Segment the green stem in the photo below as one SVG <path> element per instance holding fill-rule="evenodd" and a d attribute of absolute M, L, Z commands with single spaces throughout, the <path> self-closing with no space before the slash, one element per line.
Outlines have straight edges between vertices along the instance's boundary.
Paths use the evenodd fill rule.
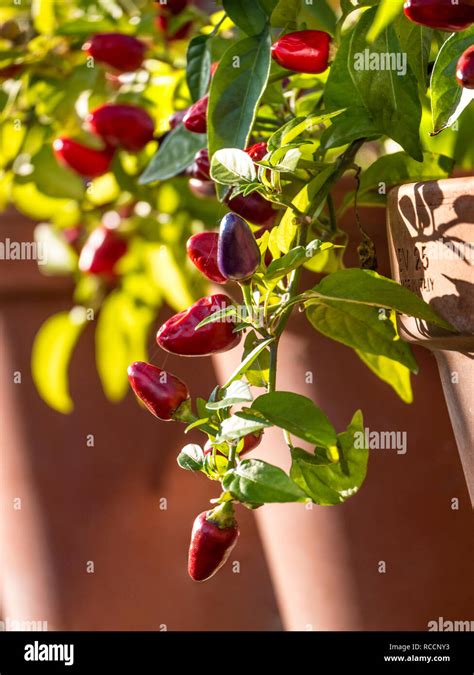
<path fill-rule="evenodd" d="M 236 463 L 236 459 L 237 453 L 236 451 L 237 447 L 237 443 L 231 443 L 233 444 L 229 444 L 229 448 L 228 463 L 227 468 L 230 469 L 234 468 Z"/>
<path fill-rule="evenodd" d="M 235 525 L 235 521 L 233 504 L 231 501 L 227 501 L 221 504 L 220 504 L 210 511 L 207 516 L 207 520 L 217 525 L 219 528 L 224 529 L 231 527 Z"/>
<path fill-rule="evenodd" d="M 290 70 L 283 73 L 278 73 L 270 77 L 269 76 L 268 83 L 270 84 L 290 77 L 296 74 L 294 71 L 290 71 Z"/>
<path fill-rule="evenodd" d="M 271 344 L 270 349 L 270 357 L 269 376 L 269 380 L 268 391 L 272 392 L 276 390 L 277 361 L 278 355 L 278 344 L 279 340 L 277 339 Z"/>
<path fill-rule="evenodd" d="M 259 122 L 271 124 L 276 127 L 280 126 L 279 125 L 278 120 L 275 119 L 270 117 L 262 116 L 257 116 L 255 120 L 257 122 Z"/>
<path fill-rule="evenodd" d="M 247 313 L 247 318 L 251 322 L 253 313 L 252 308 L 253 304 L 253 300 L 251 288 L 251 282 L 245 282 L 240 284 L 242 292 L 243 298 Z"/>

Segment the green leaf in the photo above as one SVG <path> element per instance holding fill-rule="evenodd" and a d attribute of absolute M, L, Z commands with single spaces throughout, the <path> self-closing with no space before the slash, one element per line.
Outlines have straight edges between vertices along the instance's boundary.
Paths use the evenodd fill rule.
<path fill-rule="evenodd" d="M 47 223 L 40 223 L 35 227 L 34 234 L 34 239 L 40 250 L 42 250 L 44 258 L 38 261 L 42 273 L 46 275 L 65 274 L 72 274 L 76 272 L 77 268 L 78 257 L 73 248 L 69 246 L 64 236 L 55 228 Z"/>
<path fill-rule="evenodd" d="M 247 146 L 259 102 L 267 84 L 270 67 L 270 53 L 271 41 L 269 33 L 266 31 L 259 36 L 246 38 L 230 46 L 221 58 L 219 67 L 212 80 L 208 112 L 209 153 L 211 157 L 218 150 L 229 147 L 243 149 Z"/>
<path fill-rule="evenodd" d="M 372 43 L 389 24 L 393 22 L 400 12 L 401 12 L 404 0 L 381 0 L 378 7 L 373 23 L 367 35 L 367 42 Z"/>
<path fill-rule="evenodd" d="M 359 118 L 363 108 L 374 129 L 382 132 L 397 142 L 415 159 L 422 160 L 419 132 L 421 117 L 421 108 L 416 79 L 408 66 L 405 74 L 403 68 L 404 55 L 393 26 L 387 26 L 368 50 L 366 41 L 366 37 L 378 8 L 370 8 L 361 17 L 349 33 L 345 35 L 330 71 L 325 90 L 325 99 L 328 109 L 337 109 L 346 108 L 350 111 L 355 109 Z M 401 66 L 400 70 L 391 70 L 393 64 L 386 61 L 387 55 L 392 59 L 401 59 L 394 65 Z M 371 60 L 377 60 L 378 70 L 370 70 Z"/>
<path fill-rule="evenodd" d="M 410 370 L 403 365 L 386 357 L 367 353 L 356 349 L 356 353 L 375 375 L 391 386 L 402 400 L 406 403 L 412 403 L 413 399 L 413 395 L 410 377 Z"/>
<path fill-rule="evenodd" d="M 252 386 L 259 387 L 266 387 L 269 380 L 270 354 L 268 347 L 263 345 L 264 341 L 260 340 L 255 331 L 250 331 L 245 338 L 242 366 L 245 362 L 245 368 L 244 372 L 247 380 Z"/>
<path fill-rule="evenodd" d="M 222 309 L 218 310 L 204 319 L 196 326 L 194 330 L 196 331 L 208 324 L 228 319 L 228 317 L 237 317 L 237 306 L 232 305 Z"/>
<path fill-rule="evenodd" d="M 179 174 L 186 168 L 191 165 L 197 152 L 206 146 L 206 135 L 189 132 L 181 123 L 168 134 L 139 180 L 139 185 L 147 184 L 159 180 L 166 180 Z"/>
<path fill-rule="evenodd" d="M 211 57 L 208 43 L 209 39 L 209 35 L 196 35 L 189 43 L 186 56 L 187 60 L 186 71 L 186 79 L 193 101 L 197 101 L 205 95 L 209 86 L 211 70 Z"/>
<path fill-rule="evenodd" d="M 32 349 L 31 365 L 33 381 L 40 395 L 47 404 L 55 410 L 62 413 L 70 413 L 73 409 L 73 402 L 69 393 L 68 380 L 68 368 L 72 353 L 80 335 L 87 324 L 86 311 L 83 307 L 76 307 L 68 312 L 61 312 L 52 316 L 45 321 L 36 335 Z"/>
<path fill-rule="evenodd" d="M 188 444 L 182 448 L 177 458 L 178 465 L 183 469 L 191 471 L 200 471 L 204 465 L 204 453 L 201 447 L 196 444 Z"/>
<path fill-rule="evenodd" d="M 56 25 L 55 8 L 55 0 L 31 0 L 31 12 L 35 29 L 41 34 L 50 35 L 54 34 Z"/>
<path fill-rule="evenodd" d="M 383 135 L 382 129 L 378 127 L 374 121 L 369 117 L 365 108 L 352 107 L 351 109 L 344 112 L 331 121 L 331 125 L 321 134 L 321 146 L 326 149 L 336 148 L 346 145 L 363 138 L 371 140 Z"/>
<path fill-rule="evenodd" d="M 16 180 L 17 183 L 34 181 L 38 190 L 44 194 L 54 198 L 71 199 L 79 201 L 83 199 L 85 192 L 84 181 L 74 172 L 59 165 L 54 156 L 50 146 L 44 146 L 30 161 L 35 170 L 22 180 L 19 176 Z"/>
<path fill-rule="evenodd" d="M 232 374 L 224 385 L 224 387 L 228 387 L 231 383 L 242 375 L 247 373 L 253 363 L 270 344 L 274 341 L 273 337 L 262 340 L 257 340 L 255 346 L 247 353 L 244 352 L 243 358 L 239 366 Z M 245 346 L 247 347 L 248 335 L 245 342 Z M 265 386 L 263 385 L 255 385 L 258 386 Z M 255 333 L 252 334 L 256 337 Z M 258 361 L 257 365 L 259 365 Z"/>
<path fill-rule="evenodd" d="M 290 472 L 290 476 L 305 492 L 315 503 L 323 505 L 335 505 L 345 501 L 359 490 L 365 479 L 367 470 L 368 454 L 367 448 L 359 447 L 364 436 L 364 425 L 361 411 L 357 411 L 354 416 L 346 432 L 338 433 L 339 461 L 329 464 L 322 464 L 318 456 L 310 454 L 299 448 L 292 449 L 292 464 Z"/>
<path fill-rule="evenodd" d="M 240 501 L 254 503 L 276 503 L 299 502 L 307 501 L 306 495 L 288 476 L 282 469 L 257 459 L 244 460 L 233 470 L 227 473 L 223 480 L 223 487 Z"/>
<path fill-rule="evenodd" d="M 185 274 L 185 267 L 177 261 L 170 246 L 160 245 L 158 246 L 150 246 L 145 257 L 147 266 L 151 277 L 162 294 L 167 304 L 178 312 L 186 309 L 195 302 L 195 298 L 191 292 L 190 286 Z"/>
<path fill-rule="evenodd" d="M 335 246 L 330 242 L 322 242 L 319 240 L 312 240 L 306 247 L 302 246 L 298 246 L 292 249 L 286 254 L 279 258 L 271 262 L 264 277 L 264 281 L 275 281 L 282 278 L 290 273 L 290 272 L 307 263 L 320 252 L 333 248 Z"/>
<path fill-rule="evenodd" d="M 317 27 L 333 35 L 335 34 L 336 30 L 337 18 L 332 8 L 328 5 L 327 0 L 316 0 L 316 2 L 301 2 L 301 11 L 299 17 L 300 21 L 304 21 L 308 18 L 308 28 L 313 28 L 316 19 Z"/>
<path fill-rule="evenodd" d="M 261 431 L 261 430 L 272 425 L 262 417 L 244 412 L 240 412 L 224 420 L 221 425 L 221 430 L 216 440 L 219 443 L 226 441 L 235 441 L 249 434 Z"/>
<path fill-rule="evenodd" d="M 338 110 L 333 112 L 316 115 L 311 115 L 307 117 L 298 117 L 291 120 L 278 129 L 270 138 L 268 142 L 268 150 L 276 150 L 281 147 L 288 145 L 305 132 L 311 132 L 318 129 L 320 125 L 324 125 L 327 121 L 332 119 L 341 114 L 344 110 Z"/>
<path fill-rule="evenodd" d="M 461 54 L 474 42 L 474 26 L 461 32 L 452 34 L 443 45 L 439 52 L 432 72 L 430 85 L 433 125 L 433 134 L 437 134 L 454 123 L 466 107 L 474 98 L 474 90 L 465 88 L 459 86 L 456 79 L 456 67 Z"/>
<path fill-rule="evenodd" d="M 127 371 L 129 364 L 135 361 L 147 361 L 147 339 L 150 326 L 155 316 L 154 311 L 143 305 L 136 304 L 130 296 L 119 290 L 115 290 L 104 301 L 99 312 L 95 336 L 97 370 L 106 396 L 110 401 L 115 402 L 122 400 L 129 390 Z"/>
<path fill-rule="evenodd" d="M 211 169 L 211 177 L 220 184 L 229 185 L 237 185 L 248 182 L 255 181 L 256 177 L 255 165 L 249 155 L 242 150 L 231 148 L 227 148 L 216 151 L 212 158 Z"/>
<path fill-rule="evenodd" d="M 274 27 L 283 27 L 289 29 L 296 28 L 296 22 L 301 6 L 301 0 L 279 0 L 271 16 L 271 25 Z"/>
<path fill-rule="evenodd" d="M 234 405 L 241 403 L 247 403 L 252 401 L 253 399 L 249 386 L 244 382 L 240 380 L 236 380 L 226 387 L 224 391 L 224 395 L 222 399 L 214 402 L 208 403 L 206 407 L 210 410 L 217 410 L 231 407 Z"/>
<path fill-rule="evenodd" d="M 318 284 L 312 290 L 325 298 L 333 300 L 337 298 L 351 302 L 368 304 L 377 307 L 382 307 L 395 310 L 400 313 L 431 322 L 448 330 L 452 330 L 451 326 L 436 313 L 434 309 L 411 291 L 392 280 L 382 276 L 373 271 L 353 268 L 336 271 L 326 277 Z"/>
<path fill-rule="evenodd" d="M 295 393 L 278 391 L 265 394 L 257 398 L 251 406 L 251 411 L 255 410 L 262 414 L 264 418 L 273 424 L 304 440 L 325 447 L 333 446 L 336 442 L 336 432 L 324 413 L 308 398 Z"/>
<path fill-rule="evenodd" d="M 249 36 L 256 36 L 263 32 L 267 23 L 267 17 L 263 9 L 260 5 L 257 0 L 223 0 L 223 6 L 226 13 L 233 22 Z"/>
<path fill-rule="evenodd" d="M 368 194 L 375 190 L 378 198 L 377 203 L 385 204 L 387 195 L 390 188 L 407 182 L 435 180 L 448 177 L 453 169 L 454 161 L 449 157 L 430 152 L 423 152 L 423 162 L 421 163 L 413 159 L 406 152 L 399 152 L 383 156 L 374 162 L 361 174 L 358 195 L 358 204 L 364 204 Z M 344 199 L 344 209 L 353 202 L 355 192 L 349 192 Z M 378 192 L 382 187 L 382 193 Z"/>
<path fill-rule="evenodd" d="M 428 67 L 432 41 L 434 32 L 433 29 L 411 22 L 402 12 L 394 25 L 402 50 L 407 53 L 408 62 L 421 88 L 425 91 L 427 87 L 428 77 Z"/>
<path fill-rule="evenodd" d="M 330 180 L 333 174 L 336 169 L 335 165 L 330 165 L 323 170 L 300 190 L 297 195 L 293 198 L 292 202 L 302 213 L 307 213 L 311 207 L 317 215 L 322 207 L 329 191 L 330 187 Z M 279 248 L 282 253 L 287 253 L 291 247 L 298 228 L 295 222 L 295 216 L 292 209 L 288 208 L 285 212 L 278 226 L 274 228 L 276 241 Z"/>
<path fill-rule="evenodd" d="M 341 301 L 324 300 L 324 302 L 310 304 L 307 309 L 307 318 L 316 330 L 332 339 L 355 349 L 377 355 L 381 355 L 397 361 L 409 368 L 413 372 L 417 372 L 417 366 L 408 344 L 398 339 L 393 325 L 389 319 L 382 320 L 377 309 L 367 305 Z"/>

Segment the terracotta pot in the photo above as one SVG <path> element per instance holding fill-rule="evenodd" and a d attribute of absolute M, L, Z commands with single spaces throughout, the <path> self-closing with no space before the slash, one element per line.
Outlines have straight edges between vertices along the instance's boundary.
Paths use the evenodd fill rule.
<path fill-rule="evenodd" d="M 405 185 L 393 190 L 389 196 L 388 231 L 392 271 L 395 279 L 415 292 L 437 310 L 439 314 L 455 327 L 456 331 L 451 333 L 406 316 L 399 317 L 398 322 L 401 338 L 433 350 L 437 359 L 445 395 L 473 505 L 474 500 L 474 266 L 473 228 L 474 224 L 474 177 L 458 178 Z"/>
<path fill-rule="evenodd" d="M 93 326 L 82 336 L 71 363 L 70 382 L 76 410 L 68 417 L 52 411 L 40 399 L 30 379 L 30 357 L 33 338 L 41 323 L 51 314 L 71 306 L 71 282 L 41 276 L 34 261 L 0 261 L 1 322 L 2 326 L 0 391 L 2 415 L 2 440 L 0 529 L 2 618 L 9 628 L 17 622 L 46 622 L 49 629 L 82 630 L 279 630 L 281 626 L 252 514 L 246 511 L 240 517 L 245 534 L 231 558 L 231 563 L 209 584 L 196 584 L 187 577 L 186 560 L 192 521 L 217 493 L 215 484 L 179 469 L 175 459 L 179 448 L 191 438 L 183 437 L 181 425 L 160 423 L 139 407 L 131 394 L 119 405 L 108 404 L 102 393 L 94 363 Z M 205 394 L 216 385 L 208 359 L 187 360 L 168 358 L 166 366 L 188 381 L 193 394 Z M 0 240 L 32 241 L 32 223 L 12 212 L 0 216 Z M 154 362 L 163 366 L 164 356 L 154 347 L 151 351 Z M 86 435 L 94 434 L 95 447 L 87 447 Z M 21 373 L 21 384 L 14 383 L 14 373 Z M 238 560 L 240 572 L 231 564 Z"/>
<path fill-rule="evenodd" d="M 407 454 L 398 454 L 393 450 L 372 450 L 366 482 L 358 494 L 340 506 L 307 508 L 303 505 L 266 505 L 256 513 L 285 628 L 291 630 L 427 630 L 429 621 L 441 616 L 460 619 L 469 617 L 474 599 L 472 589 L 466 589 L 465 578 L 471 576 L 474 559 L 471 534 L 472 520 L 467 491 L 455 450 L 455 443 L 434 358 L 429 351 L 413 347 L 421 370 L 414 380 L 414 404 L 404 404 L 387 385 L 376 378 L 349 348 L 329 340 L 313 330 L 303 315 L 295 315 L 290 322 L 281 343 L 277 385 L 279 389 L 295 391 L 312 398 L 327 414 L 338 430 L 345 429 L 355 409 L 362 408 L 366 425 L 370 430 L 407 432 Z M 376 243 L 380 273 L 390 275 L 384 209 L 360 209 L 361 222 Z M 288 469 L 289 454 L 280 432 L 267 429 L 262 445 L 251 454 Z M 352 215 L 349 211 L 341 224 L 351 237 L 345 264 L 357 265 L 356 247 L 361 240 Z M 240 354 L 238 349 L 215 358 L 221 381 L 237 364 Z M 354 186 L 346 180 L 341 187 L 343 193 Z M 313 373 L 313 384 L 308 384 L 307 372 Z"/>

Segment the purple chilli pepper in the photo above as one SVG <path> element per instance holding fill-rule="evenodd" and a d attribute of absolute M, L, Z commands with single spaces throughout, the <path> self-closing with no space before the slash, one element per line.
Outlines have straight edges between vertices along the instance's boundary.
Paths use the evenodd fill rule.
<path fill-rule="evenodd" d="M 228 213 L 223 218 L 220 225 L 217 256 L 218 267 L 222 275 L 229 280 L 244 281 L 254 274 L 260 263 L 261 255 L 254 236 L 247 222 L 241 217 L 233 213 Z"/>

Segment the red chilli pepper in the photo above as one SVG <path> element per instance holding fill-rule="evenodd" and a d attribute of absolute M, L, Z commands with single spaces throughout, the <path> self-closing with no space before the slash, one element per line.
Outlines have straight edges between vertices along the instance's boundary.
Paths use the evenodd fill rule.
<path fill-rule="evenodd" d="M 100 33 L 91 37 L 83 46 L 83 50 L 85 51 L 97 61 L 107 64 L 119 72 L 131 72 L 140 68 L 143 62 L 146 50 L 145 44 L 133 36 L 126 35 L 119 33 Z"/>
<path fill-rule="evenodd" d="M 117 262 L 127 252 L 127 242 L 123 239 L 115 232 L 103 226 L 100 226 L 92 231 L 85 243 L 81 251 L 79 259 L 79 269 L 84 273 L 109 276 L 114 276 L 114 269 Z"/>
<path fill-rule="evenodd" d="M 273 225 L 277 215 L 277 211 L 273 207 L 272 203 L 255 191 L 246 196 L 240 194 L 234 197 L 230 194 L 224 200 L 229 209 L 246 220 L 256 225 L 269 226 Z"/>
<path fill-rule="evenodd" d="M 175 376 L 146 362 L 135 362 L 128 367 L 128 374 L 129 382 L 134 392 L 152 414 L 165 422 L 174 419 L 176 412 L 183 403 L 189 399 L 189 392 L 187 386 Z"/>
<path fill-rule="evenodd" d="M 253 161 L 258 161 L 262 160 L 267 153 L 267 142 L 261 142 L 251 146 L 244 151 L 250 156 Z"/>
<path fill-rule="evenodd" d="M 108 148 L 101 150 L 94 149 L 84 145 L 72 139 L 64 137 L 59 137 L 53 143 L 53 150 L 56 157 L 60 162 L 84 177 L 93 178 L 100 176 L 108 172 L 114 155 L 114 149 Z"/>
<path fill-rule="evenodd" d="M 174 112 L 170 117 L 169 120 L 169 125 L 171 130 L 175 128 L 180 124 L 182 123 L 185 116 L 189 109 L 190 108 L 188 108 Z"/>
<path fill-rule="evenodd" d="M 190 168 L 189 175 L 193 178 L 201 180 L 210 180 L 210 162 L 209 157 L 208 150 L 204 148 L 197 152 L 195 156 L 194 161 Z"/>
<path fill-rule="evenodd" d="M 194 522 L 192 530 L 188 558 L 188 573 L 194 581 L 202 582 L 213 576 L 226 562 L 237 541 L 239 534 L 239 529 L 231 511 L 232 506 L 227 503 L 211 511 L 205 511 L 198 515 Z"/>
<path fill-rule="evenodd" d="M 215 198 L 216 194 L 215 185 L 213 181 L 204 181 L 197 179 L 191 178 L 188 184 L 189 188 L 193 195 L 199 199 L 204 199 Z"/>
<path fill-rule="evenodd" d="M 158 345 L 166 351 L 184 356 L 208 356 L 212 354 L 229 350 L 236 346 L 240 342 L 241 334 L 233 332 L 234 322 L 227 317 L 203 326 L 197 330 L 194 329 L 202 320 L 220 310 L 230 307 L 233 303 L 229 297 L 222 293 L 202 298 L 193 304 L 190 308 L 175 315 L 165 322 L 158 331 L 156 338 Z"/>
<path fill-rule="evenodd" d="M 257 432 L 246 435 L 243 439 L 244 443 L 239 455 L 243 456 L 251 451 L 257 447 L 261 443 L 263 436 L 263 432 Z M 204 446 L 204 454 L 207 455 L 213 452 L 213 448 L 212 444 L 209 439 Z M 223 456 L 223 452 L 222 454 L 218 449 L 216 454 Z"/>
<path fill-rule="evenodd" d="M 202 98 L 200 99 L 189 108 L 183 119 L 184 126 L 191 132 L 204 134 L 207 130 L 207 113 L 209 97 L 208 93 Z"/>
<path fill-rule="evenodd" d="M 192 22 L 188 21 L 172 33 L 169 32 L 169 24 L 172 17 L 180 14 L 186 7 L 189 3 L 189 0 L 166 0 L 166 2 L 156 2 L 158 13 L 155 20 L 155 25 L 158 31 L 167 34 L 168 39 L 172 40 L 185 39 L 188 35 L 192 26 Z"/>
<path fill-rule="evenodd" d="M 187 243 L 187 253 L 189 258 L 205 277 L 214 282 L 220 284 L 225 284 L 228 279 L 220 273 L 217 262 L 217 255 L 219 234 L 212 232 L 202 232 L 191 236 Z"/>
<path fill-rule="evenodd" d="M 458 61 L 456 72 L 456 77 L 459 84 L 461 87 L 469 89 L 474 89 L 474 45 L 472 45 L 464 52 Z"/>
<path fill-rule="evenodd" d="M 312 74 L 316 74 L 324 72 L 328 68 L 329 55 L 330 35 L 323 31 L 309 30 L 287 33 L 272 45 L 271 51 L 273 59 L 282 67 L 296 72 Z"/>
<path fill-rule="evenodd" d="M 91 131 L 101 136 L 108 145 L 115 147 L 120 146 L 131 152 L 137 152 L 144 148 L 153 138 L 155 126 L 153 120 L 145 110 L 134 105 L 120 104 L 106 104 L 96 109 L 86 116 L 86 123 Z"/>
<path fill-rule="evenodd" d="M 471 0 L 460 0 L 456 3 L 451 0 L 406 0 L 404 7 L 404 12 L 408 19 L 413 22 L 436 29 L 447 31 L 458 31 L 463 30 L 474 22 L 474 2 Z"/>
<path fill-rule="evenodd" d="M 242 281 L 251 277 L 259 266 L 261 258 L 260 251 L 253 234 L 247 222 L 236 214 L 230 213 L 225 215 L 221 221 L 218 242 L 217 262 L 219 270 L 224 277 L 231 280 Z"/>

